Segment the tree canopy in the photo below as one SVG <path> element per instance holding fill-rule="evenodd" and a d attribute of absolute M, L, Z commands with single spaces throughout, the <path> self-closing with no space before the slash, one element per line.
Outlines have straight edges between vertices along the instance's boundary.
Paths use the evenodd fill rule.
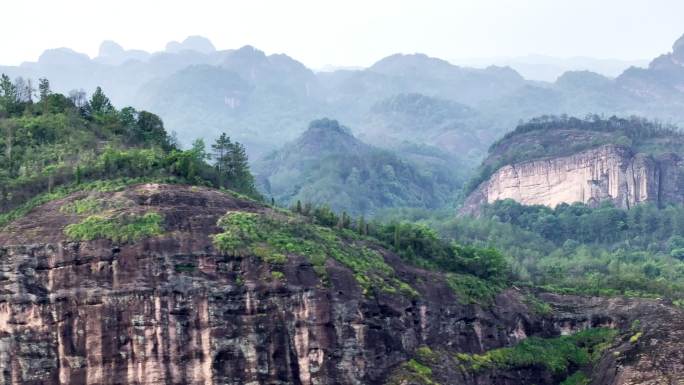
<path fill-rule="evenodd" d="M 51 91 L 49 80 L 41 78 L 38 83 L 39 98 L 34 102 L 32 82 L 19 78 L 12 82 L 4 73 L 0 78 L 0 210 L 4 211 L 16 206 L 38 194 L 51 191 L 55 187 L 90 180 L 127 177 L 160 178 L 175 178 L 180 182 L 193 183 L 233 189 L 239 192 L 258 197 L 248 165 L 244 147 L 238 143 L 231 143 L 228 149 L 231 158 L 221 161 L 230 166 L 230 172 L 222 173 L 209 161 L 208 157 L 194 149 L 183 151 L 166 131 L 161 117 L 147 111 L 139 111 L 130 106 L 117 110 L 99 86 L 88 99 L 83 91 L 73 91 L 67 96 Z"/>

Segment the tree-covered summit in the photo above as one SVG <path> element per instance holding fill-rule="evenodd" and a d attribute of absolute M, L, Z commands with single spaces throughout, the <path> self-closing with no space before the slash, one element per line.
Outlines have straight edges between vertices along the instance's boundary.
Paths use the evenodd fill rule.
<path fill-rule="evenodd" d="M 330 204 L 333 209 L 356 214 L 372 215 L 379 210 L 389 207 L 404 207 L 408 206 L 436 208 L 446 204 L 454 191 L 461 186 L 454 186 L 453 178 L 444 170 L 436 167 L 419 167 L 412 162 L 401 159 L 397 154 L 366 144 L 351 134 L 350 130 L 335 120 L 321 119 L 313 121 L 300 137 L 255 164 L 255 168 L 263 193 L 271 196 L 278 202 L 285 205 L 293 205 L 297 202 L 317 204 Z"/>
<path fill-rule="evenodd" d="M 59 187 L 106 179 L 161 179 L 233 189 L 252 196 L 257 196 L 244 148 L 240 143 L 233 142 L 225 135 L 212 147 L 214 154 L 208 153 L 202 140 L 195 141 L 189 150 L 180 149 L 173 135 L 168 134 L 160 117 L 150 112 L 128 107 L 118 110 L 99 86 L 89 98 L 83 90 L 72 91 L 68 95 L 52 92 L 49 80 L 41 79 L 36 83 L 31 80 L 18 78 L 13 81 L 5 74 L 0 79 L 0 210 L 4 212 L 24 203 L 37 195 L 50 192 Z"/>

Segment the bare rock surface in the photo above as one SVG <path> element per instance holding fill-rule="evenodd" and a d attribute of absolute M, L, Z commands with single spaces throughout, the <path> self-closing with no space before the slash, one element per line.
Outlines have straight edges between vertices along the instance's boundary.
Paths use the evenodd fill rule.
<path fill-rule="evenodd" d="M 562 203 L 570 204 L 578 202 L 594 205 L 604 201 L 612 201 L 617 207 L 628 208 L 643 202 L 652 202 L 657 204 L 680 203 L 684 202 L 684 180 L 682 176 L 682 163 L 678 156 L 672 155 L 656 158 L 644 154 L 634 153 L 623 147 L 612 145 L 605 145 L 600 147 L 561 157 L 536 160 L 506 165 L 497 170 L 472 193 L 468 196 L 460 213 L 474 214 L 485 204 L 499 200 L 512 199 L 524 205 L 543 205 L 554 207 Z"/>

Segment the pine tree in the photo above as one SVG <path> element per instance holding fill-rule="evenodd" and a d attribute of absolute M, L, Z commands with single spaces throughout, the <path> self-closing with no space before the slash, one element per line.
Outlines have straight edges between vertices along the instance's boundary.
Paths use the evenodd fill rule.
<path fill-rule="evenodd" d="M 230 150 L 232 143 L 230 139 L 226 134 L 227 133 L 222 133 L 216 140 L 214 144 L 212 144 L 213 157 L 215 161 L 215 167 L 217 171 L 218 179 L 218 183 L 220 187 L 226 187 L 226 171 L 228 167 L 228 159 L 227 157 L 230 152 Z"/>
<path fill-rule="evenodd" d="M 249 195 L 258 195 L 255 185 L 254 178 L 250 171 L 248 158 L 244 146 L 238 142 L 232 142 L 230 138 L 223 132 L 212 146 L 213 156 L 219 181 L 218 182 L 219 186 L 224 187 L 231 188 Z"/>
<path fill-rule="evenodd" d="M 10 77 L 3 73 L 0 77 L 0 112 L 4 111 L 6 114 L 10 115 L 16 112 L 16 108 L 18 103 L 18 94 L 15 85 L 11 82 Z"/>
<path fill-rule="evenodd" d="M 115 110 L 108 97 L 104 93 L 101 87 L 98 86 L 92 96 L 86 107 L 86 111 L 89 116 L 106 115 L 113 113 Z"/>
<path fill-rule="evenodd" d="M 40 78 L 38 87 L 39 91 L 40 102 L 43 108 L 43 114 L 47 114 L 49 110 L 49 96 L 51 92 L 49 80 L 45 78 Z"/>
<path fill-rule="evenodd" d="M 250 171 L 248 159 L 244 146 L 238 142 L 234 142 L 230 147 L 230 150 L 228 154 L 227 173 L 232 182 L 231 184 L 240 191 L 251 194 L 256 192 L 256 189 L 254 179 Z"/>

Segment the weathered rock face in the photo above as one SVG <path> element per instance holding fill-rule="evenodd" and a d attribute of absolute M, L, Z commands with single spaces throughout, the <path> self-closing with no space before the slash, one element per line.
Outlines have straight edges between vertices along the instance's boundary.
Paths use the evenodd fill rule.
<path fill-rule="evenodd" d="M 659 204 L 684 202 L 684 165 L 679 157 L 673 154 L 656 159 L 644 154 L 635 154 L 625 148 L 613 145 L 607 145 L 568 156 L 520 163 L 504 166 L 498 170 L 486 181 L 481 184 L 466 200 L 461 212 L 468 214 L 476 213 L 483 204 L 491 203 L 497 200 L 512 199 L 526 205 L 545 205 L 553 207 L 561 203 L 569 203 L 580 202 L 592 205 L 605 200 L 613 201 L 618 207 L 629 208 L 636 204 L 647 202 Z"/>
<path fill-rule="evenodd" d="M 391 367 L 404 361 L 420 344 L 444 344 L 473 352 L 518 341 L 514 331 L 521 324 L 531 327 L 524 304 L 502 295 L 502 313 L 459 304 L 453 293 L 437 275 L 405 266 L 391 255 L 387 255 L 402 278 L 411 282 L 421 293 L 421 300 L 390 294 L 363 295 L 351 272 L 330 259 L 328 264 L 329 284 L 322 283 L 306 258 L 292 256 L 284 268 L 285 281 L 270 280 L 270 267 L 257 259 L 228 257 L 213 249 L 210 235 L 220 232 L 215 223 L 228 209 L 257 212 L 268 209 L 210 190 L 171 186 L 147 185 L 112 194 L 109 199 L 135 202 L 127 210 L 140 212 L 152 209 L 164 215 L 167 234 L 133 244 L 115 245 L 108 241 L 70 242 L 63 238 L 63 227 L 76 220 L 59 209 L 75 197 L 46 204 L 0 234 L 0 384 L 361 384 L 381 382 Z"/>
<path fill-rule="evenodd" d="M 677 385 L 684 382 L 684 315 L 681 310 L 675 309 L 660 302 L 618 298 L 591 298 L 543 293 L 538 296 L 554 308 L 554 315 L 549 319 L 550 329 L 567 335 L 574 331 L 591 327 L 611 327 L 624 331 L 603 353 L 598 361 L 591 370 L 583 370 L 592 385 L 656 385 Z M 453 362 L 441 365 L 433 370 L 433 376 L 438 383 L 451 384 L 475 384 L 510 385 L 535 384 L 557 384 L 564 380 L 548 372 L 535 367 L 493 370 L 480 373 L 462 373 Z"/>
<path fill-rule="evenodd" d="M 161 185 L 139 185 L 121 192 L 104 194 L 107 199 L 129 201 L 131 212 L 157 211 L 164 216 L 165 235 L 130 244 L 117 245 L 109 241 L 71 242 L 63 237 L 63 227 L 78 218 L 59 210 L 66 203 L 84 197 L 85 193 L 44 205 L 0 232 L 0 384 L 380 384 L 422 344 L 451 352 L 479 352 L 516 343 L 529 335 L 552 336 L 590 326 L 611 325 L 622 328 L 643 314 L 670 314 L 664 321 L 681 331 L 669 333 L 656 320 L 645 322 L 644 353 L 630 345 L 623 352 L 631 361 L 617 362 L 615 357 L 601 361 L 607 373 L 617 373 L 596 384 L 625 384 L 642 375 L 639 368 L 661 357 L 676 361 L 684 350 L 680 313 L 656 302 L 622 301 L 598 302 L 577 297 L 552 297 L 548 301 L 560 310 L 555 317 L 541 317 L 529 311 L 520 292 L 511 289 L 500 294 L 490 308 L 461 304 L 439 274 L 407 266 L 389 252 L 384 255 L 402 280 L 410 283 L 420 294 L 416 297 L 380 292 L 364 295 L 350 271 L 330 258 L 327 262 L 328 282 L 322 282 L 306 258 L 293 255 L 283 267 L 284 280 L 270 280 L 271 266 L 253 257 L 229 257 L 213 249 L 210 235 L 217 233 L 216 220 L 229 209 L 259 213 L 271 210 L 209 189 Z M 522 378 L 520 373 L 505 373 L 500 377 L 476 377 L 452 367 L 453 375 L 442 380 L 446 384 L 518 384 L 526 378 L 547 378 L 541 368 L 530 368 Z M 659 364 L 654 379 L 677 378 L 682 363 Z M 657 353 L 649 341 L 659 341 Z"/>

